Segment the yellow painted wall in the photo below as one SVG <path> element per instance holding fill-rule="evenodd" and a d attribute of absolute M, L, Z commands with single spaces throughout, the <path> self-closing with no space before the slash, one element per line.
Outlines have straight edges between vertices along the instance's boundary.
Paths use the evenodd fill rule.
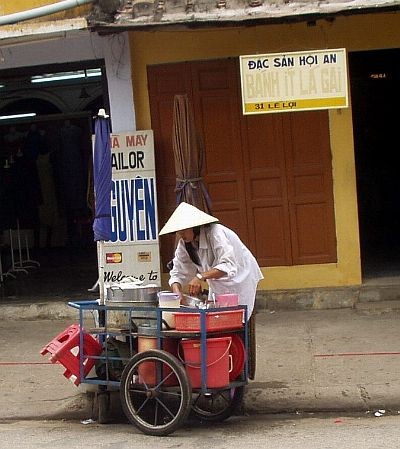
<path fill-rule="evenodd" d="M 24 11 L 48 5 L 54 4 L 59 2 L 52 0 L 12 0 L 14 1 L 8 0 L 10 1 L 0 1 L 0 15 L 6 15 Z M 40 22 L 54 20 L 68 19 L 72 18 L 83 17 L 89 12 L 92 7 L 92 4 L 89 4 L 74 8 L 54 14 L 37 18 L 30 21 Z"/>
<path fill-rule="evenodd" d="M 146 71 L 146 65 L 181 61 L 235 57 L 241 55 L 263 53 L 335 48 L 345 48 L 349 51 L 354 51 L 400 47 L 400 15 L 395 13 L 344 17 L 339 17 L 332 22 L 318 20 L 316 26 L 310 27 L 305 23 L 286 25 L 276 25 L 191 31 L 166 31 L 130 32 L 130 38 L 134 87 L 134 99 L 138 129 L 147 129 L 151 127 Z M 337 243 L 338 262 L 334 264 L 263 268 L 265 278 L 258 287 L 264 290 L 301 288 L 324 286 L 347 286 L 361 283 L 361 277 L 354 153 L 351 108 L 330 111 L 330 122 Z"/>

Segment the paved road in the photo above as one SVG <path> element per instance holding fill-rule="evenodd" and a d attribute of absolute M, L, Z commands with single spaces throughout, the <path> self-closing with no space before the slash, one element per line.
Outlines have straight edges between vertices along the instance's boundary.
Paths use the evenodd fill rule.
<path fill-rule="evenodd" d="M 132 426 L 127 424 L 117 424 L 99 425 L 95 423 L 85 425 L 77 421 L 0 421 L 0 449 L 10 449 L 126 449 L 130 448 L 155 449 L 185 448 L 208 449 L 241 449 L 247 446 L 256 449 L 399 449 L 399 437 L 400 415 L 376 417 L 371 413 L 351 416 L 329 415 L 262 415 L 232 418 L 223 423 L 210 426 L 197 423 L 191 423 L 167 437 L 155 437 L 143 435 Z"/>
<path fill-rule="evenodd" d="M 272 413 L 276 412 L 341 410 L 362 411 L 384 408 L 390 410 L 400 410 L 400 390 L 399 311 L 379 313 L 346 309 L 342 310 L 302 311 L 267 313 L 260 313 L 257 317 L 257 366 L 256 379 L 246 387 L 245 408 L 247 413 Z M 85 408 L 91 405 L 84 392 L 96 390 L 85 384 L 77 388 L 63 376 L 64 367 L 49 363 L 47 357 L 39 356 L 40 349 L 73 321 L 69 319 L 49 320 L 37 320 L 0 319 L 0 394 L 1 400 L 0 419 L 52 419 L 56 417 L 77 419 L 90 416 L 90 411 Z"/>

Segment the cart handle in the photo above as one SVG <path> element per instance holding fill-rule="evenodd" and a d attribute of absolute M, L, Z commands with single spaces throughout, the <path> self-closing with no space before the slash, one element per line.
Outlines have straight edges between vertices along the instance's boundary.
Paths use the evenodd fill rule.
<path fill-rule="evenodd" d="M 162 318 L 161 320 L 161 324 L 165 326 L 165 330 L 173 330 L 166 321 L 166 320 Z M 143 317 L 139 316 L 131 316 L 131 321 L 133 325 L 137 327 L 136 323 L 132 320 L 143 319 Z M 153 316 L 149 316 L 144 319 L 151 321 L 156 321 L 157 319 L 158 318 Z"/>
<path fill-rule="evenodd" d="M 96 300 L 87 300 L 83 301 L 78 301 L 74 302 L 72 301 L 68 302 L 68 305 L 76 309 L 80 309 L 89 308 L 89 306 L 98 305 L 99 305 L 98 301 Z"/>

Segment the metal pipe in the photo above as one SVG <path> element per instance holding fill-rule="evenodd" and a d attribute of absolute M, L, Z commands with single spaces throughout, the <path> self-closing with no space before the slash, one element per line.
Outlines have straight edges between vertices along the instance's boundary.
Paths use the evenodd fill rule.
<path fill-rule="evenodd" d="M 53 4 L 47 5 L 40 7 L 7 15 L 3 16 L 0 16 L 0 26 L 5 25 L 14 24 L 20 22 L 55 13 L 76 7 L 93 2 L 95 0 L 64 0 Z"/>

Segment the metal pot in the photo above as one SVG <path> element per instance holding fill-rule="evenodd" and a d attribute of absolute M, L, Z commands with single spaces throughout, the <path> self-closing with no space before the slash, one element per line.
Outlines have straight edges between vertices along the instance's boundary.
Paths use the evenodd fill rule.
<path fill-rule="evenodd" d="M 139 286 L 134 284 L 122 283 L 118 284 L 112 284 L 107 287 L 107 301 L 114 302 L 133 303 L 137 303 L 140 305 L 157 304 L 157 294 L 161 288 L 153 285 L 145 286 Z"/>

